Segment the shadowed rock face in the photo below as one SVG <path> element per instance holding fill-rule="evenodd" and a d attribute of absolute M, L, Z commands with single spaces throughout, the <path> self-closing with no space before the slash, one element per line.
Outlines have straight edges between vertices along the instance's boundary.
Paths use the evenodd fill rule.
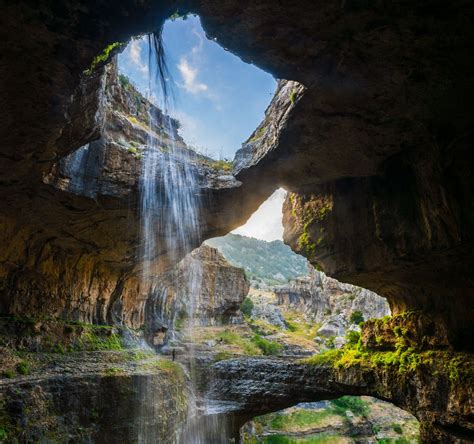
<path fill-rule="evenodd" d="M 278 76 L 300 82 L 303 86 L 282 84 L 264 122 L 278 128 L 253 151 L 259 153 L 238 164 L 239 194 L 227 190 L 212 196 L 213 205 L 203 218 L 210 224 L 209 233 L 225 232 L 244 220 L 276 186 L 283 185 L 303 199 L 331 199 L 324 242 L 320 240 L 318 223 L 311 221 L 306 230 L 315 251 L 302 251 L 334 276 L 370 288 L 389 298 L 395 310 L 430 307 L 453 331 L 452 343 L 461 348 L 467 345 L 460 339 L 471 327 L 468 314 L 472 309 L 471 253 L 473 218 L 471 155 L 472 102 L 471 4 L 461 0 L 445 5 L 430 1 L 414 4 L 402 1 L 388 5 L 356 2 L 302 2 L 297 7 L 269 2 L 224 2 L 190 1 L 179 5 L 148 1 L 137 6 L 127 1 L 98 7 L 86 1 L 79 9 L 68 3 L 59 8 L 44 3 L 32 9 L 26 1 L 6 7 L 2 16 L 2 36 L 7 50 L 2 62 L 5 85 L 9 92 L 3 96 L 2 114 L 6 115 L 2 148 L 2 193 L 5 242 L 18 255 L 4 254 L 2 277 L 10 282 L 5 291 L 21 279 L 16 268 L 24 268 L 25 263 L 43 264 L 46 250 L 53 249 L 54 261 L 63 253 L 74 263 L 93 251 L 94 260 L 88 268 L 106 269 L 92 274 L 109 274 L 101 285 L 114 280 L 133 262 L 133 250 L 105 239 L 133 239 L 123 211 L 124 202 L 101 195 L 96 202 L 73 197 L 40 184 L 58 159 L 99 137 L 104 118 L 100 107 L 103 90 L 100 66 L 91 76 L 80 75 L 106 45 L 155 28 L 179 6 L 180 12 L 191 10 L 200 14 L 207 33 L 225 47 Z M 286 239 L 296 250 L 306 221 L 296 205 L 294 221 L 289 206 L 286 212 Z M 443 276 L 456 276 L 455 285 Z M 34 247 L 25 252 L 26 239 Z"/>
<path fill-rule="evenodd" d="M 384 371 L 366 368 L 335 369 L 329 365 L 312 365 L 273 359 L 251 358 L 221 361 L 213 366 L 213 385 L 211 391 L 212 396 L 218 399 L 237 401 L 241 410 L 234 412 L 241 425 L 252 417 L 280 410 L 304 402 L 334 399 L 344 395 L 367 395 L 391 402 L 416 416 L 420 420 L 422 442 L 446 442 L 467 443 L 471 442 L 473 425 L 469 407 L 464 404 L 472 398 L 472 388 L 464 384 L 455 384 L 448 381 L 445 374 L 427 377 L 423 372 L 418 372 L 414 375 L 401 375 L 387 367 Z"/>

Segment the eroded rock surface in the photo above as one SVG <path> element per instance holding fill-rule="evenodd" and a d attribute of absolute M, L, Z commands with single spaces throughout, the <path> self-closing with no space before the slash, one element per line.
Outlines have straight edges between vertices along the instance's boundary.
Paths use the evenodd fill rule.
<path fill-rule="evenodd" d="M 242 269 L 230 265 L 216 249 L 206 245 L 202 245 L 184 258 L 174 269 L 159 278 L 146 305 L 146 324 L 155 345 L 161 345 L 161 342 L 169 338 L 169 334 L 175 334 L 189 323 L 193 326 L 206 326 L 239 323 L 243 321 L 240 306 L 249 291 L 249 284 Z"/>

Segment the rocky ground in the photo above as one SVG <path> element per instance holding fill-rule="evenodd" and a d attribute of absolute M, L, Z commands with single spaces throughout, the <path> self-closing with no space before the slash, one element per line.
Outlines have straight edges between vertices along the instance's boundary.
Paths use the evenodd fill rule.
<path fill-rule="evenodd" d="M 137 332 L 122 330 L 113 327 L 67 322 L 55 319 L 0 318 L 0 442 L 10 443 L 37 442 L 136 442 L 142 436 L 154 437 L 158 442 L 175 443 L 175 436 L 186 419 L 189 387 L 185 373 L 180 365 L 154 353 L 149 347 L 144 347 Z"/>

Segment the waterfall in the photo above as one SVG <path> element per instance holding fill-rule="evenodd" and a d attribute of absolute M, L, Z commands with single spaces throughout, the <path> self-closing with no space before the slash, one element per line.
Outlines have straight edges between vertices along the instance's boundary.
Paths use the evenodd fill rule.
<path fill-rule="evenodd" d="M 173 262 L 177 261 L 182 253 L 190 250 L 192 242 L 200 241 L 199 218 L 198 179 L 197 167 L 193 162 L 191 151 L 183 145 L 177 133 L 178 123 L 170 115 L 170 107 L 173 101 L 173 92 L 165 59 L 160 31 L 148 36 L 149 99 L 161 106 L 162 112 L 158 107 L 150 106 L 149 113 L 149 136 L 144 156 L 140 189 L 140 208 L 142 224 L 141 240 L 142 244 L 143 276 L 145 281 L 152 280 L 157 271 L 153 265 L 163 249 Z M 164 244 L 158 245 L 157 240 L 161 237 Z"/>
<path fill-rule="evenodd" d="M 140 187 L 141 242 L 142 278 L 145 288 L 159 289 L 157 278 L 160 270 L 155 266 L 159 257 L 164 251 L 171 259 L 172 263 L 176 263 L 184 253 L 189 252 L 193 245 L 200 242 L 199 214 L 200 210 L 198 171 L 193 154 L 182 142 L 178 134 L 178 124 L 170 115 L 173 93 L 164 53 L 160 31 L 148 37 L 149 99 L 161 108 L 150 106 L 148 143 L 144 154 Z M 176 439 L 180 443 L 187 444 L 228 443 L 224 423 L 216 412 L 212 412 L 208 402 L 204 400 L 198 399 L 195 374 L 196 360 L 194 345 L 189 341 L 186 359 L 189 370 L 191 400 L 189 404 L 189 421 Z M 185 325 L 185 333 L 188 337 L 193 338 L 193 329 L 200 323 L 196 321 L 195 315 L 202 284 L 202 265 L 199 260 L 193 260 L 187 283 L 187 319 Z M 139 442 L 149 444 L 156 442 L 153 431 L 148 431 L 144 422 L 139 438 Z M 150 402 L 150 397 L 146 387 L 141 387 L 141 392 L 147 393 L 142 402 Z"/>

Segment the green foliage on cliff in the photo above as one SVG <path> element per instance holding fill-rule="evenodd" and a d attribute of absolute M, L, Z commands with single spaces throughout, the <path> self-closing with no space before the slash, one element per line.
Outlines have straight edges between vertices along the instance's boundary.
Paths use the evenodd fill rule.
<path fill-rule="evenodd" d="M 364 321 L 364 317 L 362 312 L 357 310 L 355 311 L 353 311 L 350 317 L 350 322 L 357 325 Z"/>
<path fill-rule="evenodd" d="M 76 347 L 80 350 L 94 351 L 115 350 L 124 350 L 124 345 L 123 340 L 121 336 L 115 333 L 111 333 L 110 335 L 106 336 L 102 335 L 98 335 L 95 331 L 91 330 L 84 333 L 80 338 Z"/>
<path fill-rule="evenodd" d="M 246 297 L 242 303 L 240 307 L 240 309 L 243 315 L 249 317 L 251 316 L 252 310 L 254 306 L 254 305 L 252 301 L 249 297 Z"/>
<path fill-rule="evenodd" d="M 290 280 L 307 275 L 309 264 L 305 258 L 296 254 L 286 245 L 281 241 L 275 241 L 269 242 L 235 234 L 229 234 L 223 237 L 210 239 L 206 243 L 218 249 L 231 264 L 244 269 L 253 286 L 262 285 L 280 285 L 286 283 Z"/>
<path fill-rule="evenodd" d="M 210 158 L 206 158 L 202 160 L 203 164 L 215 170 L 219 170 L 227 172 L 231 172 L 233 167 L 233 162 L 231 161 L 226 159 L 216 160 Z"/>
<path fill-rule="evenodd" d="M 371 350 L 364 346 L 360 338 L 356 343 L 357 337 L 351 333 L 346 337 L 348 343 L 341 349 L 328 350 L 303 361 L 309 364 L 316 365 L 330 365 L 338 369 L 346 369 L 354 366 L 375 369 L 394 369 L 398 374 L 413 373 L 420 367 L 426 367 L 427 371 L 437 376 L 443 376 L 454 384 L 462 382 L 469 383 L 474 383 L 474 355 L 467 353 L 455 352 L 444 350 L 421 350 L 412 346 L 408 346 L 402 334 L 404 329 L 400 329 L 396 334 L 398 338 L 393 350 L 383 351 Z M 380 322 L 386 322 L 383 318 Z"/>
<path fill-rule="evenodd" d="M 130 79 L 126 75 L 122 74 L 119 74 L 119 81 L 122 87 L 123 88 L 124 88 L 128 87 L 131 83 Z"/>
<path fill-rule="evenodd" d="M 30 369 L 29 363 L 25 361 L 22 361 L 16 365 L 16 369 L 19 374 L 24 375 L 29 375 L 31 370 Z"/>
<path fill-rule="evenodd" d="M 85 75 L 91 75 L 99 64 L 107 63 L 113 51 L 122 47 L 126 45 L 126 43 L 114 42 L 106 47 L 101 53 L 94 58 L 91 64 L 90 68 L 85 71 Z"/>

